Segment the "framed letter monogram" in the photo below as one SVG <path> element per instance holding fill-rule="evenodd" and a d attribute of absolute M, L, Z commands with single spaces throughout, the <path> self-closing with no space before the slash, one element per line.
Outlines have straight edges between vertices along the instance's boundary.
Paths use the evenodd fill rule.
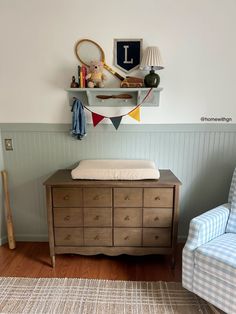
<path fill-rule="evenodd" d="M 141 61 L 142 43 L 142 39 L 114 39 L 114 65 L 123 71 L 123 72 L 128 73 L 132 71 L 138 67 Z"/>

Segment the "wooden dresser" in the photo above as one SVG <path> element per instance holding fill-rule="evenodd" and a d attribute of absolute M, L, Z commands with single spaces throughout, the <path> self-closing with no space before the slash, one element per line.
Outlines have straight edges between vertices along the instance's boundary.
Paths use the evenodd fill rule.
<path fill-rule="evenodd" d="M 179 189 L 181 183 L 170 170 L 160 170 L 160 180 L 123 181 L 72 180 L 69 170 L 59 170 L 45 182 L 47 197 L 48 220 L 50 252 L 53 268 L 55 264 L 55 254 L 74 253 L 85 255 L 103 254 L 112 255 L 126 254 L 133 255 L 160 254 L 171 254 L 173 264 L 177 237 Z"/>

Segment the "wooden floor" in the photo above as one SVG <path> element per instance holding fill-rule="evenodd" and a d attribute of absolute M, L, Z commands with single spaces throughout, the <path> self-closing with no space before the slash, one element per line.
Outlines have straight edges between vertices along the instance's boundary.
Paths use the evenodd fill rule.
<path fill-rule="evenodd" d="M 48 243 L 18 242 L 16 250 L 9 250 L 8 245 L 0 246 L 0 276 L 33 277 L 62 277 L 89 278 L 119 280 L 129 280 L 152 281 L 162 280 L 163 281 L 181 281 L 181 257 L 183 245 L 179 243 L 177 250 L 177 262 L 174 270 L 171 269 L 169 257 L 156 255 L 139 257 L 129 256 L 123 255 L 115 257 L 110 257 L 102 255 L 94 256 L 64 255 L 56 255 L 56 266 L 54 270 L 50 265 L 50 261 Z"/>

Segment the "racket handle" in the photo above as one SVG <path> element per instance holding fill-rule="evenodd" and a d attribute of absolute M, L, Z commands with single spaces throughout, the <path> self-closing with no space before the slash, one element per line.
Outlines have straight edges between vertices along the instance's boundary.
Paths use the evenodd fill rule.
<path fill-rule="evenodd" d="M 123 78 L 119 73 L 115 72 L 114 75 L 119 79 L 122 81 L 124 80 L 124 76 Z"/>
<path fill-rule="evenodd" d="M 14 234 L 14 230 L 12 217 L 12 213 L 10 205 L 10 199 L 8 187 L 8 175 L 6 171 L 1 171 L 2 177 L 3 187 L 5 199 L 4 201 L 5 209 L 5 215 L 7 228 L 7 232 L 9 248 L 11 249 L 15 249 L 16 246 Z"/>
<path fill-rule="evenodd" d="M 126 78 L 123 77 L 118 73 L 114 71 L 111 67 L 104 63 L 104 65 L 103 65 L 106 70 L 107 70 L 114 75 L 119 79 L 122 81 Z"/>

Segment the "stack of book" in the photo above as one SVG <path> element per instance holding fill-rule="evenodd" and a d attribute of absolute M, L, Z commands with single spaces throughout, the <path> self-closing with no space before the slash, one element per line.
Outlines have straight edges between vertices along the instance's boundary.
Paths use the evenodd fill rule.
<path fill-rule="evenodd" d="M 83 64 L 82 66 L 78 66 L 78 81 L 80 88 L 84 88 L 87 87 L 86 81 L 87 69 Z"/>

